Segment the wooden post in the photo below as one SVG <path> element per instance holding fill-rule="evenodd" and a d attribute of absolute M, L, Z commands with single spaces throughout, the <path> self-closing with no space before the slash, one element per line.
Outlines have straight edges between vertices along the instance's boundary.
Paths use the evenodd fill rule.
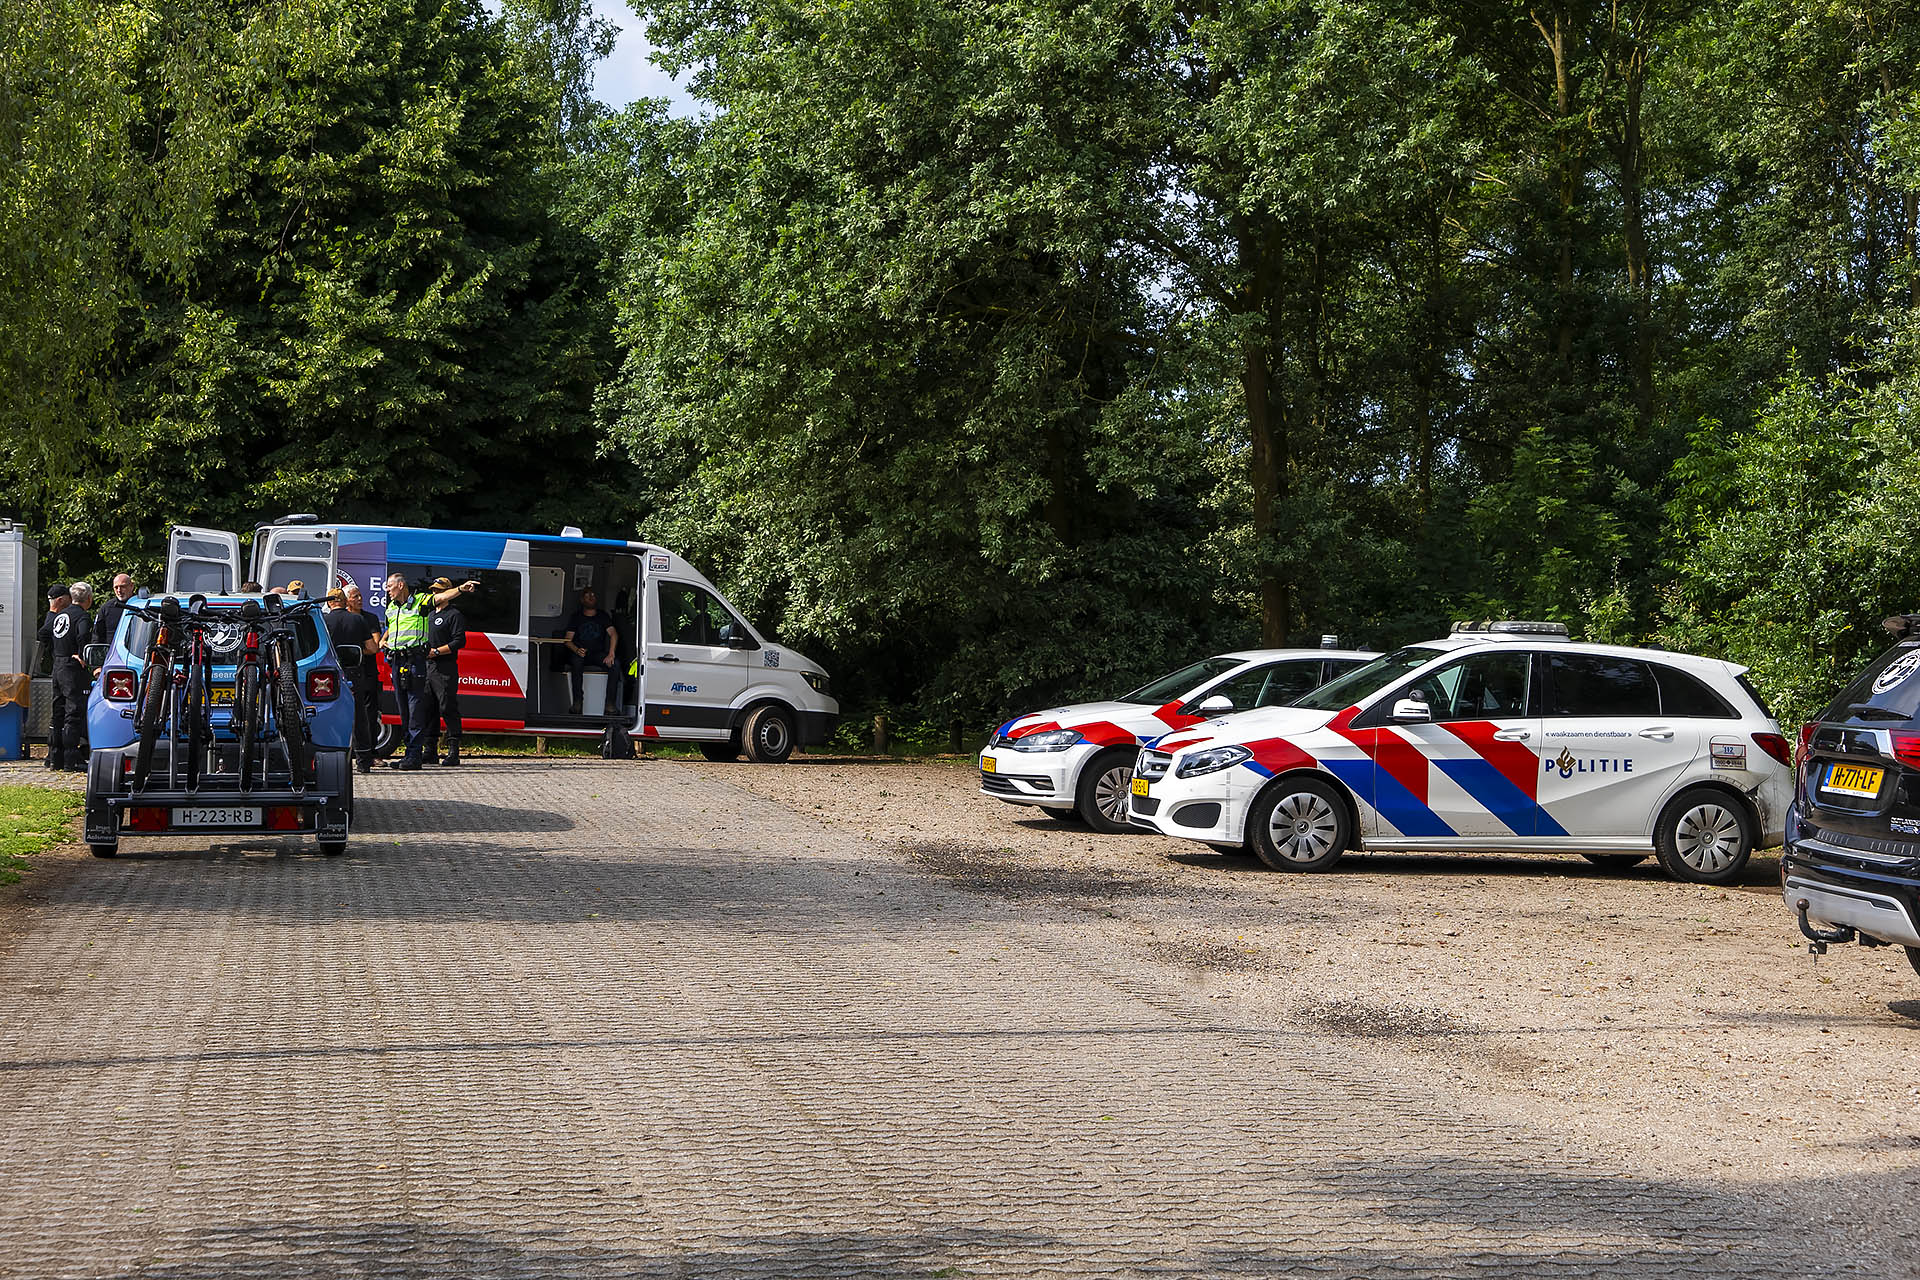
<path fill-rule="evenodd" d="M 542 756 L 547 755 L 547 738 L 543 735 L 535 735 L 535 754 Z"/>
<path fill-rule="evenodd" d="M 876 754 L 885 754 L 889 747 L 889 732 L 888 717 L 884 714 L 873 717 L 873 749 Z"/>

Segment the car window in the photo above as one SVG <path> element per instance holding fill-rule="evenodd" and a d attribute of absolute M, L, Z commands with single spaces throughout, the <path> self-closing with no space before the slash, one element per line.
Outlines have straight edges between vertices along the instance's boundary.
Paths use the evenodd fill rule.
<path fill-rule="evenodd" d="M 1183 699 L 1210 680 L 1243 664 L 1246 659 L 1227 656 L 1214 656 L 1199 661 L 1156 679 L 1119 697 L 1115 701 L 1154 706 L 1160 706 Z"/>
<path fill-rule="evenodd" d="M 1660 689 L 1647 662 L 1613 656 L 1577 653 L 1549 655 L 1548 698 L 1546 714 L 1551 717 L 1658 716 L 1661 712 Z"/>
<path fill-rule="evenodd" d="M 1424 696 L 1433 722 L 1523 717 L 1527 712 L 1532 661 L 1530 653 L 1504 650 L 1476 654 L 1427 674 L 1399 694 L 1396 699 L 1414 696 L 1415 691 Z"/>
<path fill-rule="evenodd" d="M 1359 658 L 1361 659 L 1331 659 L 1326 662 L 1322 681 L 1330 681 L 1367 665 L 1372 659 Z"/>
<path fill-rule="evenodd" d="M 1920 643 L 1908 642 L 1899 645 L 1876 658 L 1821 715 L 1822 720 L 1860 719 L 1891 722 L 1913 720 L 1920 712 Z"/>
<path fill-rule="evenodd" d="M 1293 705 L 1308 709 L 1336 711 L 1358 703 L 1388 687 L 1420 667 L 1442 656 L 1444 651 L 1423 646 L 1410 646 L 1372 660 L 1299 698 Z"/>
<path fill-rule="evenodd" d="M 1228 697 L 1236 711 L 1287 704 L 1319 685 L 1319 660 L 1307 662 L 1286 662 L 1253 667 L 1238 673 L 1205 690 L 1194 702 L 1206 701 L 1218 696 Z"/>
<path fill-rule="evenodd" d="M 1661 716 L 1674 717 L 1733 719 L 1738 715 L 1722 697 L 1696 677 L 1660 663 L 1650 664 L 1660 691 Z"/>
<path fill-rule="evenodd" d="M 461 596 L 455 603 L 468 631 L 514 635 L 521 631 L 522 572 L 517 569 L 478 569 L 461 565 L 400 563 L 389 563 L 389 572 L 402 573 L 416 593 L 430 593 L 429 583 L 442 576 L 457 584 L 470 580 L 480 583 L 475 591 Z"/>
<path fill-rule="evenodd" d="M 311 612 L 304 612 L 292 619 L 296 658 L 302 660 L 311 657 L 320 650 L 324 628 Z M 145 618 L 129 613 L 125 621 L 125 640 L 121 648 L 132 658 L 144 660 L 152 640 L 154 624 Z M 237 618 L 224 624 L 212 638 L 215 665 L 226 665 L 232 663 L 242 641 L 242 622 Z"/>
<path fill-rule="evenodd" d="M 658 586 L 662 643 L 690 645 L 725 646 L 736 635 L 747 637 L 751 634 L 713 594 L 693 584 L 661 581 Z"/>

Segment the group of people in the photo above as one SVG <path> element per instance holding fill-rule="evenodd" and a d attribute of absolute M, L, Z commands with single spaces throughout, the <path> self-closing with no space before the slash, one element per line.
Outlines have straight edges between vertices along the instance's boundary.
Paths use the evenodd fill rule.
<path fill-rule="evenodd" d="M 87 663 L 85 649 L 95 638 L 110 639 L 136 586 L 130 575 L 123 573 L 115 576 L 110 597 L 101 607 L 97 617 L 93 614 L 94 592 L 89 582 L 57 583 L 47 588 L 48 610 L 37 635 L 43 652 L 50 654 L 53 694 L 45 767 L 54 770 L 84 772 L 88 756 L 86 717 L 87 698 L 96 672 Z"/>

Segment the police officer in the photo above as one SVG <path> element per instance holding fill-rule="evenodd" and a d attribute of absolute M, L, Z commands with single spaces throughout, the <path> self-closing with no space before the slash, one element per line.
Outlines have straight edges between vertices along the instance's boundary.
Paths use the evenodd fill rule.
<path fill-rule="evenodd" d="M 461 712 L 458 693 L 458 657 L 466 642 L 465 618 L 452 602 L 440 603 L 428 622 L 426 726 L 427 741 L 426 758 L 431 759 L 436 756 L 440 721 L 444 718 L 447 753 L 437 761 L 444 766 L 458 766 L 461 737 Z M 439 578 L 429 588 L 437 593 L 451 591 L 453 585 L 449 579 Z"/>
<path fill-rule="evenodd" d="M 84 731 L 88 685 L 91 674 L 84 661 L 84 649 L 91 640 L 91 622 L 85 610 L 73 601 L 68 585 L 58 583 L 48 589 L 49 611 L 37 636 L 51 654 L 53 695 L 46 767 L 57 770 L 85 771 Z"/>
<path fill-rule="evenodd" d="M 429 598 L 413 593 L 403 574 L 393 573 L 386 580 L 387 603 L 386 626 L 380 642 L 391 667 L 395 695 L 405 734 L 405 755 L 389 767 L 405 770 L 420 770 L 426 735 L 427 693 L 426 689 L 428 629 L 434 607 L 477 589 L 478 583 L 472 580 Z"/>

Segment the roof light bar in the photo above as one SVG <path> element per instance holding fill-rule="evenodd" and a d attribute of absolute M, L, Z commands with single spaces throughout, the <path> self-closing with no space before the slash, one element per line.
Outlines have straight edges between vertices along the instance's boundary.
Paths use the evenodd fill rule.
<path fill-rule="evenodd" d="M 1520 634 L 1568 637 L 1570 633 L 1565 623 L 1556 622 L 1513 620 L 1478 620 L 1453 623 L 1452 633 L 1456 635 L 1469 634 Z"/>

